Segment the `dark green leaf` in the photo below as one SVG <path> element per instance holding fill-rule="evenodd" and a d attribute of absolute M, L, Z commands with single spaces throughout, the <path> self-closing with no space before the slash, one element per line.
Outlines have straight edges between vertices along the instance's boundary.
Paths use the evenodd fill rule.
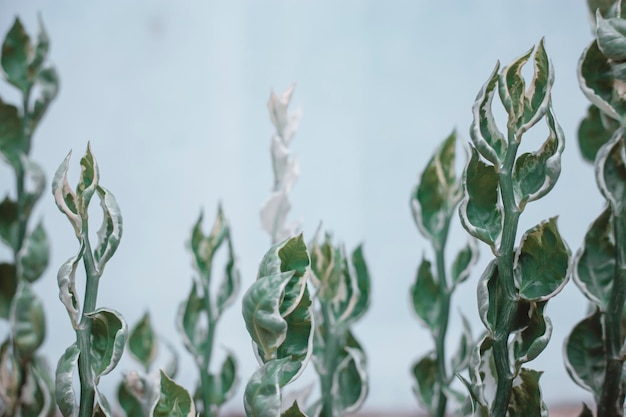
<path fill-rule="evenodd" d="M 209 374 L 209 378 L 211 382 L 208 387 L 202 387 L 203 390 L 209 390 L 209 394 L 211 405 L 215 406 L 217 413 L 217 408 L 230 399 L 235 393 L 237 383 L 236 373 L 237 365 L 234 357 L 230 351 L 227 357 L 223 364 L 219 374 Z"/>
<path fill-rule="evenodd" d="M 37 43 L 34 51 L 34 55 L 30 63 L 28 68 L 30 73 L 36 74 L 40 71 L 42 63 L 46 60 L 49 50 L 49 38 L 46 31 L 40 14 L 38 15 L 39 31 L 37 38 Z"/>
<path fill-rule="evenodd" d="M 413 375 L 415 385 L 413 389 L 414 392 L 421 404 L 423 404 L 431 415 L 435 415 L 439 399 L 440 388 L 437 378 L 437 371 L 436 356 L 435 352 L 431 352 L 415 363 L 412 369 L 412 377 Z"/>
<path fill-rule="evenodd" d="M 462 283 L 469 277 L 471 269 L 477 262 L 479 255 L 479 251 L 477 247 L 475 239 L 470 238 L 469 242 L 464 248 L 459 251 L 452 264 L 451 268 L 452 286 L 453 288 Z"/>
<path fill-rule="evenodd" d="M 216 296 L 217 318 L 219 318 L 225 309 L 235 301 L 236 296 L 239 291 L 240 283 L 241 279 L 239 270 L 235 258 L 234 252 L 230 236 L 228 239 L 228 260 L 225 269 L 225 275 L 221 282 Z"/>
<path fill-rule="evenodd" d="M 541 303 L 533 303 L 530 314 L 530 320 L 528 324 L 522 331 L 517 333 L 513 339 L 513 353 L 517 367 L 536 358 L 546 347 L 551 337 L 553 327 L 549 318 L 545 316 L 543 312 L 546 302 Z"/>
<path fill-rule="evenodd" d="M 596 12 L 599 9 L 602 16 L 607 17 L 610 9 L 615 4 L 615 0 L 587 0 L 588 9 L 591 16 L 593 20 L 595 20 Z"/>
<path fill-rule="evenodd" d="M 1 63 L 5 73 L 7 81 L 21 90 L 26 95 L 32 84 L 32 74 L 29 70 L 28 66 L 32 58 L 33 52 L 30 38 L 26 32 L 20 20 L 16 18 L 13 25 L 7 34 L 2 47 L 2 52 Z"/>
<path fill-rule="evenodd" d="M 497 260 L 493 259 L 487 266 L 480 278 L 478 283 L 477 294 L 479 315 L 485 327 L 491 332 L 495 330 L 499 311 L 504 300 L 501 287 L 498 283 L 498 273 Z"/>
<path fill-rule="evenodd" d="M 23 135 L 23 129 L 22 124 L 17 107 L 9 104 L 5 103 L 0 98 L 0 152 L 13 168 L 17 171 L 21 170 L 21 156 L 27 153 L 28 149 L 28 145 Z"/>
<path fill-rule="evenodd" d="M 59 361 L 56 368 L 55 389 L 55 398 L 60 411 L 64 417 L 74 417 L 78 415 L 79 408 L 75 391 L 73 385 L 73 379 L 79 356 L 81 352 L 75 343 L 66 349 Z"/>
<path fill-rule="evenodd" d="M 153 414 L 154 417 L 196 417 L 196 412 L 194 402 L 190 394 L 181 386 L 177 384 L 162 371 L 160 373 L 160 397 L 154 409 Z"/>
<path fill-rule="evenodd" d="M 29 283 L 23 282 L 18 285 L 11 317 L 11 326 L 13 342 L 17 356 L 24 360 L 28 360 L 32 358 L 35 352 L 42 344 L 46 335 L 45 317 L 41 300 L 34 293 Z"/>
<path fill-rule="evenodd" d="M 15 251 L 19 250 L 20 241 L 18 243 L 18 227 L 19 223 L 18 214 L 18 208 L 17 203 L 13 201 L 7 196 L 0 204 L 0 237 L 9 247 Z"/>
<path fill-rule="evenodd" d="M 204 302 L 198 289 L 196 282 L 194 282 L 187 300 L 180 305 L 177 318 L 177 326 L 179 331 L 183 337 L 184 344 L 188 351 L 194 356 L 197 361 L 200 359 L 200 352 L 205 350 L 207 335 L 207 328 L 201 326 L 201 315 L 206 313 L 204 309 Z"/>
<path fill-rule="evenodd" d="M 257 370 L 250 378 L 244 392 L 244 408 L 247 417 L 275 417 L 280 415 L 281 401 L 281 395 L 279 381 L 279 377 L 280 369 L 290 360 L 287 358 L 270 360 Z"/>
<path fill-rule="evenodd" d="M 614 133 L 618 126 L 615 120 L 602 115 L 599 109 L 594 105 L 590 105 L 588 109 L 587 115 L 579 125 L 578 134 L 578 141 L 580 150 L 583 157 L 587 162 L 593 163 L 597 153 L 601 146 L 608 142 Z"/>
<path fill-rule="evenodd" d="M 618 215 L 626 210 L 626 168 L 624 160 L 624 149 L 623 130 L 619 129 L 607 144 L 604 145 L 598 152 L 595 165 L 596 171 L 596 180 L 603 195 L 608 201 L 614 213 Z"/>
<path fill-rule="evenodd" d="M 565 363 L 567 371 L 576 384 L 593 393 L 596 399 L 600 398 L 604 379 L 606 356 L 604 348 L 601 315 L 600 311 L 596 310 L 593 314 L 587 317 L 577 324 L 564 342 Z"/>
<path fill-rule="evenodd" d="M 18 275 L 30 282 L 35 282 L 44 272 L 48 265 L 50 252 L 48 239 L 44 229 L 40 221 L 35 228 L 32 233 L 27 236 L 21 249 L 18 254 Z"/>
<path fill-rule="evenodd" d="M 542 408 L 541 392 L 539 382 L 542 372 L 522 368 L 518 378 L 519 382 L 514 383 L 508 409 L 508 415 L 511 417 L 522 417 L 539 416 L 543 415 Z"/>
<path fill-rule="evenodd" d="M 562 239 L 556 225 L 556 219 L 554 217 L 526 231 L 516 252 L 514 266 L 514 275 L 515 283 L 521 297 L 529 301 L 540 301 L 549 299 L 561 291 L 569 278 L 570 250 Z"/>
<path fill-rule="evenodd" d="M 97 263 L 97 270 L 101 273 L 109 259 L 113 256 L 119 246 L 123 230 L 123 222 L 121 212 L 118 204 L 112 193 L 103 187 L 98 186 L 97 191 L 99 195 L 103 214 L 103 221 L 98 233 L 98 243 L 94 251 L 94 257 Z"/>
<path fill-rule="evenodd" d="M 464 189 L 465 197 L 460 206 L 461 221 L 465 229 L 473 236 L 483 241 L 494 248 L 500 239 L 502 228 L 502 212 L 498 202 L 498 187 L 499 182 L 495 167 L 484 163 L 480 158 L 476 149 L 472 148 L 471 158 L 465 170 Z"/>
<path fill-rule="evenodd" d="M 129 388 L 126 383 L 126 377 L 123 382 L 119 384 L 117 394 L 118 401 L 120 405 L 127 417 L 144 417 L 144 411 L 142 407 L 142 403 Z"/>
<path fill-rule="evenodd" d="M 335 409 L 338 410 L 339 415 L 344 415 L 354 413 L 361 407 L 367 395 L 369 387 L 366 366 L 366 360 L 365 355 L 360 348 L 347 346 L 343 350 L 338 367 L 334 370 L 333 387 L 333 391 L 339 394 L 334 397 L 335 403 Z"/>
<path fill-rule="evenodd" d="M 428 260 L 423 259 L 418 269 L 415 281 L 410 289 L 413 308 L 418 317 L 433 333 L 439 330 L 441 315 L 441 297 L 439 287 L 439 283 L 432 274 L 431 264 Z"/>
<path fill-rule="evenodd" d="M 152 327 L 149 314 L 147 311 L 135 326 L 131 329 L 128 341 L 129 350 L 133 357 L 143 365 L 145 371 L 148 372 L 157 354 L 157 338 Z"/>
<path fill-rule="evenodd" d="M 303 294 L 297 307 L 284 318 L 287 324 L 286 336 L 283 342 L 277 351 L 277 358 L 288 358 L 291 360 L 281 368 L 279 380 L 282 387 L 299 376 L 303 370 L 310 355 L 310 346 L 313 335 L 312 308 L 312 303 L 305 281 Z"/>
<path fill-rule="evenodd" d="M 128 332 L 127 326 L 121 315 L 112 309 L 101 308 L 93 312 L 85 314 L 92 322 L 90 339 L 91 353 L 91 362 L 96 382 L 100 376 L 107 374 L 116 366 L 122 356 Z"/>
<path fill-rule="evenodd" d="M 596 33 L 598 45 L 602 53 L 609 59 L 613 61 L 620 62 L 626 60 L 626 20 L 619 18 L 614 18 L 604 19 L 600 14 L 596 14 Z"/>
<path fill-rule="evenodd" d="M 368 308 L 370 303 L 370 286 L 371 281 L 366 262 L 364 258 L 362 245 L 359 245 L 353 252 L 351 257 L 352 263 L 355 272 L 359 295 L 353 310 L 350 316 L 350 323 L 359 320 L 364 315 Z"/>
<path fill-rule="evenodd" d="M 17 278 L 14 265 L 6 263 L 0 263 L 0 317 L 6 319 L 10 318 L 9 317 L 12 301 L 17 289 Z"/>
<path fill-rule="evenodd" d="M 578 417 L 594 417 L 593 414 L 593 413 L 583 401 L 583 407 Z"/>
<path fill-rule="evenodd" d="M 291 407 L 282 413 L 280 417 L 307 417 L 299 408 L 297 401 L 294 401 Z"/>

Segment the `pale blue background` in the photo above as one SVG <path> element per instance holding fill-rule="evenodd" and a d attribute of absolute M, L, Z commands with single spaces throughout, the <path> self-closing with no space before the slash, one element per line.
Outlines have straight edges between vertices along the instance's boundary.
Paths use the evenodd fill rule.
<path fill-rule="evenodd" d="M 36 12 L 41 11 L 52 42 L 50 56 L 62 79 L 61 93 L 34 137 L 33 158 L 44 165 L 49 179 L 68 151 L 73 148 L 72 184 L 77 180 L 79 159 L 89 139 L 101 167 L 102 183 L 116 194 L 124 215 L 124 238 L 103 277 L 98 305 L 116 308 L 133 324 L 148 307 L 160 332 L 175 344 L 183 359 L 178 380 L 191 388 L 197 375 L 174 327 L 174 317 L 191 284 L 192 270 L 185 243 L 202 206 L 211 222 L 220 200 L 231 223 L 245 290 L 255 278 L 257 264 L 269 244 L 269 237 L 260 229 L 259 208 L 268 196 L 272 182 L 269 148 L 272 129 L 265 106 L 271 89 L 281 91 L 296 81 L 295 106 L 303 110 L 303 120 L 292 147 L 300 159 L 301 177 L 293 189 L 291 218 L 303 218 L 305 236 L 310 239 L 320 220 L 351 248 L 363 240 L 373 280 L 372 308 L 355 331 L 369 354 L 372 383 L 365 409 L 417 410 L 407 369 L 415 358 L 433 346 L 428 333 L 419 326 L 408 307 L 408 290 L 422 255 L 431 256 L 430 248 L 414 226 L 408 203 L 409 192 L 435 147 L 455 128 L 467 142 L 473 99 L 498 59 L 506 64 L 544 37 L 555 68 L 554 108 L 568 140 L 563 158 L 563 176 L 550 196 L 529 206 L 521 219 L 521 230 L 557 214 L 562 233 L 574 251 L 579 247 L 585 230 L 602 206 L 590 166 L 581 162 L 575 132 L 588 104 L 578 88 L 575 69 L 579 56 L 592 37 L 585 2 L 532 0 L 518 2 L 449 0 L 431 1 L 215 1 L 87 2 L 31 0 L 15 1 L 0 0 L 0 29 L 3 37 L 17 13 L 32 34 L 37 30 Z M 48 192 L 34 217 L 42 217 L 52 243 L 51 267 L 36 289 L 44 298 L 50 331 L 43 350 L 53 364 L 74 337 L 66 313 L 57 298 L 56 269 L 79 249 L 69 224 L 57 210 Z M 545 371 L 542 383 L 545 399 L 552 405 L 589 398 L 567 376 L 561 360 L 562 339 L 583 315 L 587 304 L 571 282 L 547 309 L 556 329 L 549 347 L 532 366 Z M 242 387 L 256 365 L 238 304 L 227 313 L 218 331 L 219 343 L 235 349 L 241 365 Z M 475 304 L 475 282 L 491 255 L 483 245 L 481 263 L 455 297 L 453 311 L 463 311 L 480 331 Z M 524 150 L 537 149 L 547 132 L 542 124 L 526 137 Z M 12 174 L 4 165 L 0 169 L 0 191 L 13 190 Z M 466 234 L 455 224 L 450 247 L 459 248 Z M 455 345 L 459 327 L 456 316 L 451 326 L 450 350 Z M 102 378 L 108 390 L 118 381 L 119 373 Z M 16 100 L 15 93 L 2 84 L 2 99 Z M 226 407 L 241 410 L 241 391 Z M 124 360 L 119 369 L 130 370 L 134 363 Z"/>

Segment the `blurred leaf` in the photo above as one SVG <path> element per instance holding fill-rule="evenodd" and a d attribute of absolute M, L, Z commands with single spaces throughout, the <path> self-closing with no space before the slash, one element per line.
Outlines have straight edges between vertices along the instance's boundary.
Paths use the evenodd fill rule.
<path fill-rule="evenodd" d="M 18 242 L 18 227 L 19 223 L 18 212 L 18 205 L 7 196 L 0 204 L 0 237 L 9 247 L 15 251 L 19 251 L 20 242 Z"/>
<path fill-rule="evenodd" d="M 27 361 L 32 358 L 36 350 L 42 345 L 46 335 L 45 317 L 42 303 L 32 290 L 30 284 L 26 282 L 23 282 L 18 285 L 11 313 L 11 332 L 16 355 L 22 360 Z"/>
<path fill-rule="evenodd" d="M 126 416 L 127 417 L 145 417 L 141 402 L 128 387 L 125 382 L 125 381 L 119 384 L 117 394 L 118 401 Z"/>
<path fill-rule="evenodd" d="M 21 160 L 20 156 L 26 154 L 28 149 L 28 145 L 24 139 L 22 123 L 17 107 L 4 102 L 0 98 L 0 152 L 17 173 L 21 170 Z"/>
<path fill-rule="evenodd" d="M 51 67 L 43 69 L 39 72 L 35 83 L 39 86 L 40 92 L 40 96 L 36 98 L 31 117 L 32 130 L 33 128 L 38 125 L 50 104 L 57 96 L 59 88 L 59 77 L 55 69 Z"/>
<path fill-rule="evenodd" d="M 224 240 L 229 233 L 229 229 L 223 214 L 221 206 L 218 206 L 218 211 L 216 219 L 212 229 L 208 236 L 203 233 L 202 228 L 203 213 L 200 213 L 199 217 L 192 231 L 192 237 L 190 243 L 191 249 L 194 256 L 195 266 L 203 280 L 207 280 L 210 276 L 213 256 Z"/>
<path fill-rule="evenodd" d="M 275 417 L 280 415 L 281 399 L 279 380 L 280 369 L 290 360 L 287 358 L 270 360 L 254 372 L 247 383 L 244 394 L 244 408 L 247 416 L 264 417 Z"/>
<path fill-rule="evenodd" d="M 284 317 L 287 324 L 286 335 L 284 340 L 277 350 L 276 358 L 289 358 L 290 361 L 281 367 L 279 379 L 279 383 L 283 386 L 297 378 L 302 372 L 310 354 L 310 347 L 313 334 L 312 303 L 305 281 L 303 285 L 305 289 L 298 305 L 291 313 Z"/>
<path fill-rule="evenodd" d="M 55 392 L 56 402 L 60 411 L 64 417 L 77 417 L 79 409 L 76 394 L 73 387 L 73 379 L 79 356 L 81 352 L 75 343 L 66 349 L 59 361 L 56 369 Z"/>
<path fill-rule="evenodd" d="M 465 370 L 469 363 L 473 343 L 470 324 L 466 317 L 461 314 L 461 317 L 463 329 L 457 350 L 451 359 L 451 374 L 454 375 Z"/>
<path fill-rule="evenodd" d="M 593 414 L 593 413 L 583 401 L 583 407 L 578 417 L 594 417 Z"/>
<path fill-rule="evenodd" d="M 0 263 L 0 317 L 5 319 L 9 318 L 12 301 L 17 289 L 17 278 L 14 265 L 6 263 Z"/>
<path fill-rule="evenodd" d="M 460 211 L 461 221 L 465 229 L 473 236 L 483 241 L 494 248 L 499 240 L 502 232 L 502 212 L 498 202 L 498 187 L 499 182 L 495 167 L 481 161 L 476 149 L 472 148 L 471 158 L 465 170 L 465 199 L 461 202 Z"/>
<path fill-rule="evenodd" d="M 40 14 L 38 15 L 39 31 L 37 38 L 37 42 L 34 49 L 34 53 L 31 61 L 28 66 L 29 73 L 36 74 L 40 71 L 42 63 L 46 60 L 49 50 L 49 45 L 50 41 L 46 31 Z"/>
<path fill-rule="evenodd" d="M 587 0 L 587 3 L 590 14 L 595 22 L 596 10 L 599 9 L 602 16 L 607 16 L 607 14 L 615 2 L 615 0 Z"/>
<path fill-rule="evenodd" d="M 0 398 L 2 398 L 7 414 L 15 414 L 14 410 L 18 405 L 19 394 L 18 394 L 22 381 L 22 375 L 20 371 L 20 367 L 15 357 L 12 353 L 10 336 L 0 345 Z"/>
<path fill-rule="evenodd" d="M 343 349 L 338 366 L 333 372 L 333 389 L 338 395 L 334 397 L 335 407 L 339 415 L 344 415 L 354 413 L 360 408 L 366 397 L 368 392 L 368 380 L 365 359 L 365 355 L 361 349 L 356 347 L 346 346 Z"/>
<path fill-rule="evenodd" d="M 121 315 L 112 309 L 100 308 L 93 312 L 84 314 L 92 321 L 91 329 L 90 342 L 91 350 L 90 354 L 91 358 L 91 362 L 96 384 L 100 376 L 107 374 L 116 366 L 122 356 L 128 332 L 127 326 Z"/>
<path fill-rule="evenodd" d="M 23 217 L 29 217 L 35 204 L 40 198 L 46 186 L 46 178 L 42 167 L 24 155 L 21 155 L 21 162 L 25 176 L 24 180 L 25 186 L 22 203 Z"/>
<path fill-rule="evenodd" d="M 603 333 L 601 319 L 601 313 L 597 309 L 595 312 L 578 323 L 564 342 L 565 364 L 568 373 L 574 382 L 586 390 L 592 392 L 597 400 L 600 397 L 604 380 L 606 356 L 603 341 Z"/>
<path fill-rule="evenodd" d="M 44 272 L 48 265 L 50 253 L 49 242 L 46 234 L 40 221 L 35 228 L 26 238 L 21 249 L 18 254 L 18 275 L 25 279 L 31 283 L 35 282 Z"/>
<path fill-rule="evenodd" d="M 237 382 L 236 371 L 237 371 L 237 367 L 234 355 L 229 351 L 227 358 L 223 363 L 219 375 L 209 374 L 211 382 L 208 387 L 203 388 L 206 389 L 210 389 L 211 404 L 216 406 L 216 412 L 218 407 L 226 402 L 235 394 Z"/>
<path fill-rule="evenodd" d="M 32 84 L 31 75 L 28 66 L 32 58 L 33 53 L 30 38 L 26 32 L 20 20 L 16 18 L 13 25 L 7 34 L 2 47 L 2 52 L 1 63 L 5 73 L 8 82 L 21 90 L 24 95 L 27 94 Z"/>
<path fill-rule="evenodd" d="M 418 398 L 421 404 L 423 404 L 431 415 L 435 415 L 439 399 L 440 388 L 437 379 L 437 375 L 436 352 L 429 352 L 417 362 L 413 365 L 412 374 L 415 384 L 413 391 Z"/>
<path fill-rule="evenodd" d="M 477 262 L 479 255 L 479 251 L 474 239 L 470 238 L 467 245 L 458 252 L 451 266 L 452 288 L 454 289 L 457 285 L 463 283 L 469 277 L 471 269 Z"/>
<path fill-rule="evenodd" d="M 432 332 L 438 331 L 440 325 L 441 315 L 441 297 L 439 293 L 439 284 L 433 275 L 431 267 L 431 263 L 427 260 L 423 259 L 418 269 L 415 281 L 410 289 L 413 308 L 418 317 Z"/>
<path fill-rule="evenodd" d="M 153 416 L 156 417 L 196 417 L 196 412 L 194 402 L 190 394 L 181 386 L 177 384 L 161 370 L 160 375 L 161 395 L 154 409 Z"/>
<path fill-rule="evenodd" d="M 65 214 L 74 228 L 77 238 L 81 239 L 82 221 L 78 211 L 78 200 L 76 195 L 69 185 L 67 178 L 67 174 L 69 166 L 70 152 L 66 157 L 57 170 L 54 176 L 52 186 L 52 191 L 55 198 L 55 202 L 60 211 Z"/>
<path fill-rule="evenodd" d="M 74 329 L 77 330 L 80 319 L 80 310 L 79 297 L 76 289 L 75 276 L 78 264 L 83 255 L 84 249 L 82 243 L 79 252 L 76 256 L 68 259 L 59 269 L 57 276 L 57 280 L 59 288 L 59 298 L 66 308 Z"/>
<path fill-rule="evenodd" d="M 511 417 L 517 417 L 542 416 L 542 403 L 539 382 L 542 372 L 522 368 L 518 378 L 519 382 L 514 383 L 508 409 L 508 415 Z"/>
<path fill-rule="evenodd" d="M 608 200 L 614 214 L 618 215 L 626 210 L 626 168 L 624 158 L 625 148 L 624 150 L 623 130 L 620 128 L 607 144 L 604 145 L 598 152 L 595 165 L 597 183 L 604 197 Z"/>
<path fill-rule="evenodd" d="M 587 114 L 579 126 L 578 133 L 578 141 L 580 150 L 583 157 L 587 162 L 593 163 L 598 151 L 604 144 L 608 142 L 618 127 L 614 120 L 607 117 L 603 117 L 598 107 L 593 104 L 589 106 Z"/>
<path fill-rule="evenodd" d="M 621 18 L 612 18 L 604 19 L 601 14 L 596 14 L 596 35 L 599 48 L 604 55 L 610 60 L 617 62 L 622 62 L 626 60 L 626 21 Z"/>
<path fill-rule="evenodd" d="M 98 186 L 97 191 L 101 200 L 101 205 L 103 212 L 103 221 L 98 233 L 98 243 L 94 253 L 94 257 L 97 263 L 97 270 L 101 273 L 109 259 L 113 256 L 119 246 L 123 230 L 123 224 L 121 212 L 117 202 L 112 193 L 103 187 Z"/>
<path fill-rule="evenodd" d="M 570 250 L 562 239 L 556 225 L 556 219 L 554 217 L 526 231 L 516 252 L 514 264 L 514 275 L 515 283 L 521 297 L 529 301 L 540 301 L 549 299 L 561 291 L 569 278 Z"/>
<path fill-rule="evenodd" d="M 320 246 L 317 241 L 317 233 L 311 245 L 311 259 L 312 281 L 317 291 L 317 298 L 324 302 L 331 302 L 343 296 L 341 289 L 345 284 L 345 268 L 347 265 L 345 251 L 343 245 L 332 245 L 331 236 L 327 232 L 324 243 Z"/>
<path fill-rule="evenodd" d="M 470 129 L 471 138 L 475 147 L 483 157 L 494 164 L 498 164 L 503 161 L 506 153 L 507 143 L 503 135 L 499 130 L 497 126 L 491 109 L 493 98 L 496 92 L 498 82 L 499 62 L 495 67 L 487 82 L 483 86 L 479 92 L 472 107 L 473 119 Z"/>
<path fill-rule="evenodd" d="M 356 303 L 350 317 L 350 321 L 353 322 L 359 320 L 365 313 L 369 307 L 370 301 L 370 292 L 371 280 L 366 262 L 364 258 L 362 245 L 360 245 L 353 251 L 351 259 L 356 274 L 356 278 L 359 296 L 358 295 Z"/>
<path fill-rule="evenodd" d="M 177 326 L 179 331 L 183 337 L 183 341 L 186 348 L 194 357 L 196 361 L 200 361 L 200 352 L 204 351 L 206 346 L 207 330 L 201 326 L 201 314 L 206 314 L 204 310 L 204 303 L 198 290 L 196 282 L 194 282 L 187 300 L 180 305 L 177 317 Z"/>
<path fill-rule="evenodd" d="M 239 291 L 241 278 L 237 263 L 236 262 L 232 243 L 229 236 L 228 247 L 228 260 L 225 269 L 225 275 L 221 282 L 216 296 L 217 316 L 219 318 L 225 309 L 233 303 Z"/>
<path fill-rule="evenodd" d="M 294 401 L 291 407 L 284 412 L 282 413 L 280 417 L 307 417 L 299 408 L 297 401 Z"/>
<path fill-rule="evenodd" d="M 153 330 L 148 312 L 146 312 L 135 326 L 131 329 L 128 341 L 129 351 L 135 359 L 143 365 L 145 371 L 148 372 L 157 354 L 157 338 Z"/>
<path fill-rule="evenodd" d="M 32 363 L 29 363 L 26 368 L 25 382 L 22 390 L 21 401 L 21 417 L 43 417 L 52 416 L 56 410 L 52 397 L 53 392 L 46 382 L 46 377 L 41 370 Z"/>
<path fill-rule="evenodd" d="M 611 211 L 608 206 L 592 224 L 585 235 L 584 243 L 576 255 L 573 270 L 573 279 L 585 296 L 599 306 L 602 311 L 606 311 L 613 283 L 613 279 L 615 274 L 616 252 L 614 241 Z"/>

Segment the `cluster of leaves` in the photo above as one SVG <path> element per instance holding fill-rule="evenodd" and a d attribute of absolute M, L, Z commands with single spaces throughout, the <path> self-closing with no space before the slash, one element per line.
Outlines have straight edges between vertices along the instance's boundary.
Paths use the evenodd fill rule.
<path fill-rule="evenodd" d="M 471 156 L 464 173 L 464 197 L 460 206 L 461 221 L 468 233 L 487 244 L 495 256 L 479 279 L 477 294 L 479 315 L 488 332 L 472 350 L 469 366 L 470 381 L 463 379 L 471 394 L 463 413 L 484 416 L 518 416 L 541 415 L 547 411 L 541 397 L 539 382 L 541 373 L 522 366 L 542 353 L 552 334 L 552 323 L 544 313 L 547 302 L 563 288 L 569 277 L 570 250 L 559 234 L 555 218 L 544 221 L 525 232 L 516 248 L 515 243 L 519 218 L 527 203 L 539 199 L 553 188 L 560 173 L 560 160 L 564 145 L 563 133 L 553 114 L 550 94 L 554 76 L 552 66 L 541 40 L 534 55 L 534 74 L 530 85 L 527 89 L 521 72 L 524 65 L 532 58 L 533 48 L 501 70 L 499 63 L 477 96 L 473 109 L 473 122 L 471 126 Z M 541 119 L 546 120 L 548 137 L 537 151 L 516 155 L 523 135 Z M 499 129 L 492 112 L 492 101 L 497 91 L 508 116 L 506 137 Z"/>
<path fill-rule="evenodd" d="M 411 205 L 414 219 L 420 232 L 431 242 L 436 257 L 436 274 L 433 273 L 431 261 L 423 258 L 417 272 L 415 281 L 411 287 L 411 304 L 418 318 L 430 331 L 436 348 L 430 351 L 416 362 L 412 368 L 412 374 L 415 380 L 415 394 L 431 415 L 441 417 L 445 416 L 449 398 L 464 399 L 464 395 L 457 392 L 451 386 L 456 374 L 466 369 L 473 342 L 468 320 L 463 316 L 463 331 L 456 354 L 452 357 L 449 372 L 447 362 L 445 346 L 452 294 L 457 287 L 469 277 L 471 267 L 475 264 L 478 258 L 478 252 L 474 238 L 457 254 L 451 266 L 451 281 L 447 277 L 445 251 L 451 219 L 456 213 L 456 208 L 462 197 L 462 184 L 455 172 L 455 156 L 456 134 L 454 131 L 440 146 L 428 163 L 411 195 Z"/>
<path fill-rule="evenodd" d="M 565 357 L 566 367 L 573 380 L 579 385 L 592 393 L 596 402 L 598 416 L 622 416 L 624 404 L 624 306 L 626 298 L 626 192 L 626 172 L 624 134 L 626 115 L 626 102 L 624 98 L 626 49 L 626 5 L 619 1 L 612 5 L 589 1 L 590 7 L 594 13 L 596 38 L 583 53 L 579 65 L 579 80 L 582 90 L 592 104 L 579 129 L 579 144 L 584 158 L 594 164 L 597 184 L 606 201 L 605 208 L 586 233 L 583 244 L 575 256 L 573 271 L 574 281 L 590 303 L 589 314 L 576 325 L 565 342 Z M 581 416 L 592 416 L 591 412 L 585 404 Z"/>
<path fill-rule="evenodd" d="M 30 158 L 32 136 L 58 91 L 59 81 L 55 69 L 47 63 L 50 41 L 40 18 L 39 31 L 36 42 L 32 42 L 19 19 L 15 19 L 2 44 L 1 64 L 5 80 L 20 91 L 22 100 L 20 108 L 0 99 L 0 156 L 14 170 L 16 182 L 14 199 L 7 195 L 0 203 L 0 238 L 14 256 L 10 262 L 0 262 L 0 318 L 9 321 L 10 334 L 0 346 L 0 414 L 9 416 L 16 415 L 51 415 L 54 411 L 54 385 L 45 360 L 38 353 L 46 334 L 44 311 L 42 302 L 33 289 L 33 284 L 41 277 L 49 262 L 49 245 L 46 233 L 41 222 L 31 229 L 30 220 L 35 205 L 42 195 L 46 181 L 42 167 Z"/>
<path fill-rule="evenodd" d="M 233 396 L 237 385 L 236 373 L 237 369 L 235 356 L 229 351 L 218 373 L 211 373 L 210 368 L 213 353 L 216 326 L 225 309 L 233 303 L 240 285 L 240 277 L 236 262 L 229 227 L 219 206 L 216 220 L 209 235 L 204 234 L 201 227 L 203 218 L 202 213 L 193 228 L 190 244 L 194 266 L 199 278 L 194 281 L 188 299 L 181 304 L 177 319 L 177 326 L 182 335 L 185 347 L 193 356 L 200 373 L 200 379 L 195 395 L 201 417 L 213 417 L 217 415 L 221 405 Z M 224 243 L 227 248 L 228 257 L 225 269 L 225 273 L 214 298 L 211 294 L 212 273 L 214 257 Z"/>

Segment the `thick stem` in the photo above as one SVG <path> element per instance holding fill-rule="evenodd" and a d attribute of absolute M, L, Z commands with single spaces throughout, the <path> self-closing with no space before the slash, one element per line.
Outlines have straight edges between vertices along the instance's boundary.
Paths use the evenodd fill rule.
<path fill-rule="evenodd" d="M 436 358 L 438 389 L 438 400 L 436 412 L 436 417 L 444 417 L 446 413 L 447 397 L 444 391 L 444 387 L 448 384 L 448 376 L 446 366 L 446 354 L 445 343 L 449 318 L 451 294 L 449 290 L 445 265 L 445 249 L 449 226 L 450 219 L 448 218 L 441 234 L 442 238 L 440 242 L 435 243 L 436 262 L 438 283 L 439 289 L 440 307 L 439 326 L 435 338 Z"/>
<path fill-rule="evenodd" d="M 83 312 L 77 331 L 77 342 L 80 353 L 78 362 L 80 385 L 81 389 L 79 411 L 79 417 L 91 417 L 93 413 L 95 397 L 95 385 L 91 362 L 91 341 L 90 339 L 92 323 L 87 314 L 94 312 L 96 308 L 97 295 L 100 276 L 96 266 L 88 237 L 88 223 L 86 218 L 82 223 L 82 230 L 81 235 L 84 246 L 84 251 L 83 260 L 86 271 L 86 282 Z"/>
<path fill-rule="evenodd" d="M 204 411 L 203 412 L 203 417 L 215 417 L 217 414 L 216 406 L 211 402 L 211 392 L 213 392 L 212 381 L 210 377 L 209 370 L 212 354 L 216 323 L 216 318 L 214 317 L 213 310 L 210 287 L 211 275 L 211 266 L 209 264 L 207 276 L 203 277 L 204 307 L 207 314 L 207 320 L 208 326 L 205 352 L 201 352 L 202 356 L 201 360 L 202 364 L 202 369 L 200 369 L 200 373 L 202 397 Z"/>
<path fill-rule="evenodd" d="M 620 352 L 622 345 L 621 319 L 626 299 L 626 247 L 624 243 L 626 238 L 626 213 L 614 214 L 614 233 L 617 246 L 617 261 L 611 294 L 609 299 L 606 313 L 604 314 L 605 336 L 604 344 L 606 353 L 605 378 L 597 408 L 598 417 L 619 417 L 623 416 L 624 393 L 621 383 L 624 359 Z"/>
<path fill-rule="evenodd" d="M 517 294 L 514 281 L 513 270 L 513 259 L 515 240 L 519 219 L 521 213 L 515 201 L 512 180 L 512 171 L 518 146 L 516 142 L 510 140 L 503 166 L 499 170 L 499 183 L 504 212 L 502 238 L 497 251 L 498 279 L 498 285 L 502 291 L 503 297 L 497 311 L 496 327 L 493 336 L 494 341 L 493 350 L 497 379 L 496 392 L 491 414 L 495 417 L 505 417 L 511 395 L 514 376 L 512 372 L 509 356 L 508 341 L 517 309 Z"/>
<path fill-rule="evenodd" d="M 323 407 L 319 417 L 336 417 L 334 406 L 334 400 L 336 395 L 341 395 L 341 393 L 333 393 L 333 380 L 334 372 L 337 367 L 340 344 L 339 336 L 336 332 L 337 330 L 331 321 L 332 313 L 330 303 L 325 302 L 321 302 L 321 310 L 323 315 L 324 339 L 324 345 L 325 345 L 323 362 L 324 372 L 320 373 L 321 393 L 322 395 Z"/>

